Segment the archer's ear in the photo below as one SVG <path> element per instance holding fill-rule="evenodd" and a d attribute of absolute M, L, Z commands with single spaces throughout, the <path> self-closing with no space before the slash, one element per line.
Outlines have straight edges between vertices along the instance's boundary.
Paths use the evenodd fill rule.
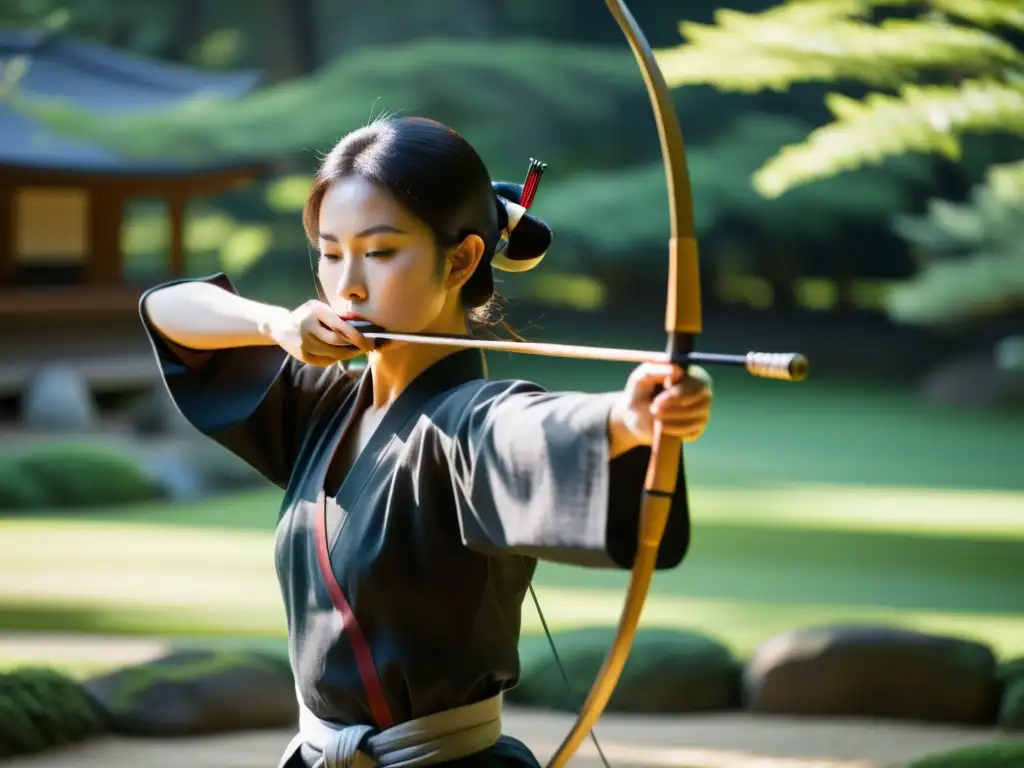
<path fill-rule="evenodd" d="M 450 250 L 447 258 L 448 262 L 446 273 L 446 287 L 450 289 L 455 288 L 461 288 L 478 267 L 484 255 L 485 249 L 485 243 L 479 235 L 469 234 L 461 242 Z"/>

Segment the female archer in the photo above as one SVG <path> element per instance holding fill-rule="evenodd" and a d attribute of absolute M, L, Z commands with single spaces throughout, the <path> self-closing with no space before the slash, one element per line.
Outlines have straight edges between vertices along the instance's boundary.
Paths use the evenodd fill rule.
<path fill-rule="evenodd" d="M 355 131 L 338 142 L 317 173 L 303 216 L 307 235 L 319 251 L 318 276 L 326 297 L 291 310 L 241 298 L 224 275 L 154 287 L 143 296 L 140 310 L 169 391 L 184 416 L 201 432 L 242 458 L 285 491 L 276 534 L 276 567 L 288 618 L 289 650 L 300 709 L 300 730 L 280 762 L 281 767 L 373 765 L 536 766 L 536 759 L 522 743 L 501 734 L 501 693 L 518 682 L 521 608 L 538 559 L 595 567 L 631 568 L 637 543 L 639 506 L 656 418 L 667 435 L 696 440 L 708 423 L 711 393 L 707 375 L 662 364 L 641 364 L 619 391 L 600 394 L 552 393 L 524 380 L 488 381 L 480 351 L 393 341 L 378 349 L 351 323 L 361 319 L 393 331 L 465 335 L 495 297 L 493 270 L 523 271 L 539 264 L 552 238 L 548 226 L 519 205 L 523 186 L 493 183 L 481 158 L 462 136 L 435 121 L 387 118 Z M 680 492 L 660 551 L 659 568 L 671 568 L 682 560 L 690 538 L 686 501 Z M 334 364 L 365 354 L 369 365 L 359 374 Z"/>

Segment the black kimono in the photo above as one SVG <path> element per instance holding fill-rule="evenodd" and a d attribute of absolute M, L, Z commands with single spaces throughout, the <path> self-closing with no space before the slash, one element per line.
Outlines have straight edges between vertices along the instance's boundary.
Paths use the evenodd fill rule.
<path fill-rule="evenodd" d="M 277 347 L 251 347 L 208 352 L 185 350 L 164 339 L 147 320 L 144 295 L 140 310 L 169 392 L 185 417 L 199 430 L 246 461 L 285 491 L 276 533 L 276 566 L 287 614 L 290 658 L 300 697 L 318 718 L 336 723 L 387 726 L 495 696 L 518 682 L 521 608 L 538 559 L 595 567 L 631 568 L 637 541 L 639 505 L 650 450 L 642 448 L 610 461 L 608 431 L 610 396 L 579 393 L 552 394 L 529 382 L 485 380 L 480 350 L 460 350 L 431 366 L 400 395 L 343 477 L 331 463 L 349 421 L 371 401 L 370 374 L 304 365 Z M 683 560 L 690 537 L 685 495 L 678 492 L 660 554 L 659 568 L 672 568 Z M 507 736 L 486 751 L 448 764 L 466 767 L 537 765 L 530 751 Z M 318 754 L 305 746 L 286 756 L 281 765 L 310 766 Z M 229 278 L 218 274 L 205 280 L 233 292 Z"/>

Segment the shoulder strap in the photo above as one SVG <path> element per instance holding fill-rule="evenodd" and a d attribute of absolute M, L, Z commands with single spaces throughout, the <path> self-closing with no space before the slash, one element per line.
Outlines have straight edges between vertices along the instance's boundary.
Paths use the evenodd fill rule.
<path fill-rule="evenodd" d="M 373 660 L 370 647 L 362 631 L 335 575 L 331 564 L 327 534 L 327 514 L 328 506 L 325 492 L 321 490 L 317 500 L 318 512 L 316 516 L 315 536 L 318 560 L 322 577 L 331 599 L 332 603 L 342 618 L 343 628 L 350 642 L 372 714 L 378 728 L 383 729 L 393 727 L 394 721 Z"/>

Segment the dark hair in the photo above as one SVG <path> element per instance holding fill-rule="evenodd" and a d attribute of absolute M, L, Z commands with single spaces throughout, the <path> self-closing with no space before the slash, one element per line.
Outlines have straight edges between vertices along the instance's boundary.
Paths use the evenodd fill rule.
<path fill-rule="evenodd" d="M 491 262 L 501 237 L 501 229 L 507 223 L 489 173 L 482 159 L 467 140 L 449 127 L 430 119 L 384 117 L 345 136 L 324 159 L 316 175 L 303 212 L 303 221 L 307 239 L 318 248 L 320 206 L 330 184 L 355 174 L 384 189 L 430 228 L 442 248 L 456 245 L 470 234 L 477 234 L 485 243 L 484 257 L 461 290 L 462 303 L 472 322 L 493 325 L 499 322 L 495 285 Z M 541 247 L 530 241 L 528 226 L 522 237 L 515 237 L 515 230 L 510 234 L 508 251 L 525 247 Z"/>

